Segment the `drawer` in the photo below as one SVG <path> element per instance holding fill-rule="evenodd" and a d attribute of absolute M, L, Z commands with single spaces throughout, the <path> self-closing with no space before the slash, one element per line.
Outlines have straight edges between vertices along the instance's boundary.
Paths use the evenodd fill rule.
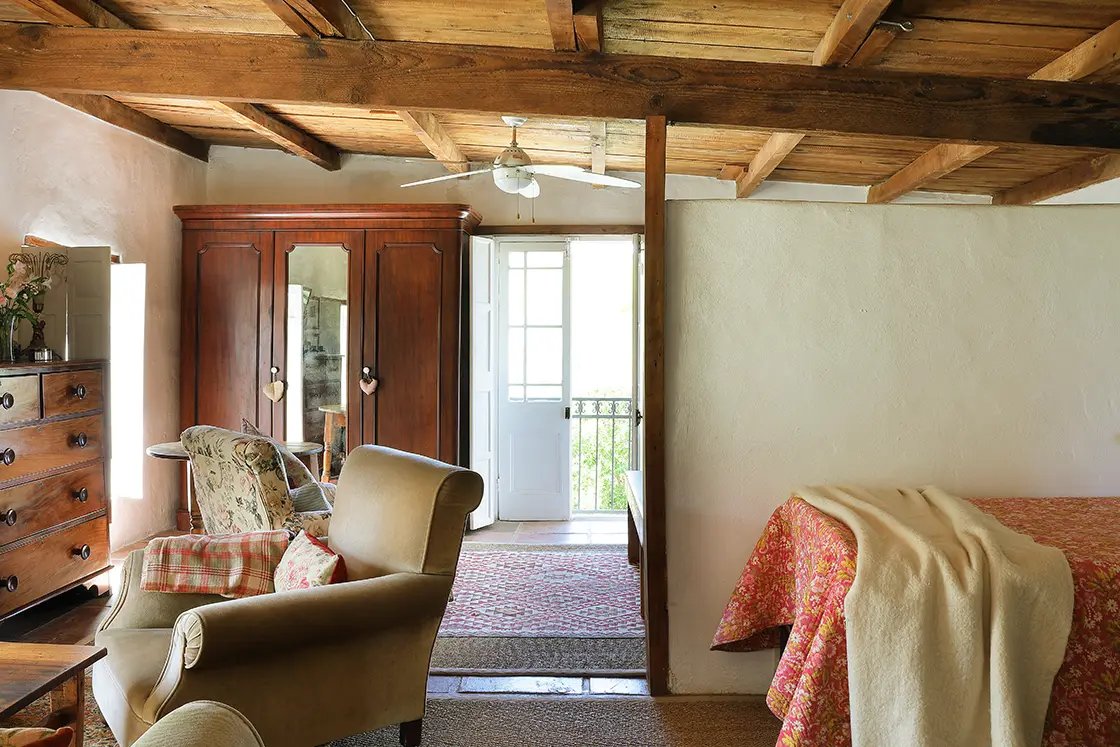
<path fill-rule="evenodd" d="M 103 570 L 109 565 L 108 518 L 102 516 L 61 531 L 37 537 L 32 541 L 0 553 L 0 616 L 34 601 L 80 579 Z M 12 576 L 16 578 L 15 591 L 7 591 Z M 80 554 L 86 545 L 89 549 L 88 557 L 84 560 Z"/>
<path fill-rule="evenodd" d="M 42 472 L 98 459 L 104 456 L 102 416 L 90 416 L 0 431 L 0 482 L 5 482 Z"/>
<path fill-rule="evenodd" d="M 98 463 L 56 476 L 0 490 L 0 546 L 87 514 L 96 512 L 105 508 L 104 473 L 103 463 Z"/>
<path fill-rule="evenodd" d="M 43 417 L 47 418 L 64 415 L 100 410 L 103 406 L 102 370 L 98 369 L 82 370 L 43 374 Z"/>
<path fill-rule="evenodd" d="M 15 376 L 0 376 L 0 424 L 5 424 L 38 419 L 39 415 L 40 397 L 38 374 Z"/>

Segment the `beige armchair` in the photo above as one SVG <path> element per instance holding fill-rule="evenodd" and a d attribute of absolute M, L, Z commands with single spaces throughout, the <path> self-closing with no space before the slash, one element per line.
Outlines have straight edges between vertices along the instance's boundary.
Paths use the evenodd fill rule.
<path fill-rule="evenodd" d="M 182 432 L 181 441 L 191 461 L 194 493 L 207 534 L 227 534 L 287 528 L 297 532 L 302 529 L 315 536 L 327 536 L 331 514 L 331 510 L 296 512 L 283 459 L 276 444 L 266 437 L 238 432 L 212 426 L 194 426 Z"/>
<path fill-rule="evenodd" d="M 129 747 L 162 716 L 190 700 L 213 699 L 235 707 L 255 725 L 268 747 L 310 747 L 389 725 L 400 724 L 402 745 L 418 746 L 431 653 L 453 582 L 467 515 L 480 504 L 483 486 L 477 473 L 383 447 L 362 446 L 350 454 L 339 479 L 328 545 L 346 559 L 348 583 L 232 600 L 212 596 L 147 592 L 139 590 L 143 551 L 134 551 L 126 560 L 116 602 L 97 633 L 96 642 L 108 649 L 108 656 L 94 665 L 93 688 L 97 702 L 120 745 Z"/>
<path fill-rule="evenodd" d="M 253 725 L 240 713 L 227 705 L 211 701 L 195 701 L 178 708 L 164 717 L 135 742 L 135 747 L 265 747 Z"/>

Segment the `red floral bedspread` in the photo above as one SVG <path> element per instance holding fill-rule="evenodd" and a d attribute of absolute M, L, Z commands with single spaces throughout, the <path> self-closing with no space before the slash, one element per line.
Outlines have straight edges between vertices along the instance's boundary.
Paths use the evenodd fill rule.
<path fill-rule="evenodd" d="M 725 610 L 711 648 L 726 651 L 751 651 L 778 646 L 778 626 L 793 626 L 767 697 L 769 708 L 785 721 L 777 744 L 781 747 L 843 747 L 851 744 L 844 600 L 854 578 L 857 554 L 855 537 L 846 526 L 794 496 L 772 515 Z M 1115 747 L 1120 744 L 1120 499 L 1100 498 L 975 499 L 971 502 L 1009 527 L 1064 551 L 1071 568 L 1075 587 L 1074 617 L 1064 662 L 1054 682 L 1044 741 L 1045 747 Z"/>

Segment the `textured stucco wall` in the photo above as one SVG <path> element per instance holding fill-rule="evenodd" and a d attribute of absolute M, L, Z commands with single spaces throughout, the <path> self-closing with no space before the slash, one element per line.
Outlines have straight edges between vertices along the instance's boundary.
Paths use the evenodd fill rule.
<path fill-rule="evenodd" d="M 1120 488 L 1120 326 L 1120 207 L 907 207 L 688 201 L 668 205 L 667 304 L 668 548 L 672 686 L 675 692 L 765 692 L 774 667 L 773 653 L 736 654 L 707 651 L 725 603 L 769 515 L 797 484 L 831 482 L 920 485 L 932 483 L 965 495 L 1116 495 Z"/>
<path fill-rule="evenodd" d="M 34 93 L 0 91 L 0 244 L 5 254 L 19 246 L 26 233 L 69 245 L 109 245 L 125 262 L 146 264 L 146 306 L 137 301 L 136 314 L 145 314 L 145 363 L 143 401 L 145 443 L 176 439 L 179 431 L 180 225 L 170 208 L 175 204 L 204 201 L 205 164 L 92 118 Z M 168 464 L 144 458 L 143 495 L 113 501 L 112 545 L 126 544 L 172 526 L 179 492 L 178 471 Z"/>

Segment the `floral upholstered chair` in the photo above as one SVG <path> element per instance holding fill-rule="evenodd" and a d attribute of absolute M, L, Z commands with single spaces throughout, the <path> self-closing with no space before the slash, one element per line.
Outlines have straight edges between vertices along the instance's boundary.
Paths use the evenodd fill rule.
<path fill-rule="evenodd" d="M 326 536 L 331 515 L 330 509 L 302 512 L 296 511 L 280 447 L 267 437 L 241 433 L 211 426 L 195 426 L 183 432 L 181 440 L 190 458 L 195 496 L 207 534 L 226 534 L 286 528 L 297 532 L 302 529 L 312 536 Z M 320 491 L 318 505 L 327 505 Z M 309 489 L 311 485 L 302 485 L 297 491 Z"/>

